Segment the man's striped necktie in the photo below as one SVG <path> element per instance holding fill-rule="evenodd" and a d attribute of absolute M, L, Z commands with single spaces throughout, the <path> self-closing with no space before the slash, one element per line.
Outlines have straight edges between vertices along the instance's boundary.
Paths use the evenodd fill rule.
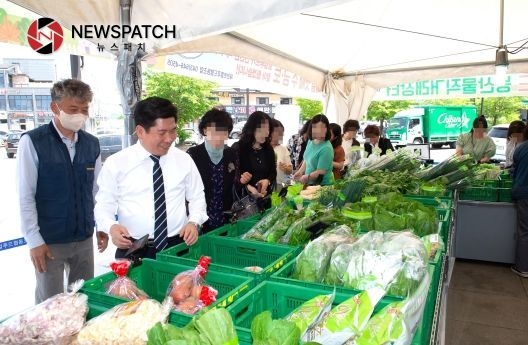
<path fill-rule="evenodd" d="M 163 175 L 161 167 L 159 163 L 160 157 L 152 155 L 149 157 L 154 161 L 153 172 L 154 203 L 155 226 L 154 235 L 154 243 L 156 251 L 160 251 L 167 247 L 168 243 L 167 228 L 167 222 L 166 203 L 164 187 Z"/>

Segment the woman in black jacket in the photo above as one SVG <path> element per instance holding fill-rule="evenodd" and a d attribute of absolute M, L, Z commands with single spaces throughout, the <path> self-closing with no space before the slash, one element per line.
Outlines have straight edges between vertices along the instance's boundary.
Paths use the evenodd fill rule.
<path fill-rule="evenodd" d="M 270 127 L 271 119 L 265 112 L 257 111 L 251 114 L 242 130 L 240 140 L 232 146 L 237 153 L 239 176 L 238 180 L 241 191 L 246 192 L 257 198 L 263 198 L 271 194 L 273 183 L 276 179 L 276 164 L 274 151 L 270 143 Z M 268 208 L 272 205 L 269 197 L 263 206 Z"/>
<path fill-rule="evenodd" d="M 202 144 L 189 148 L 187 152 L 193 159 L 200 173 L 204 186 L 205 197 L 207 204 L 207 213 L 209 217 L 208 221 L 203 225 L 203 232 L 207 232 L 215 229 L 225 224 L 228 220 L 222 212 L 230 210 L 233 202 L 233 185 L 235 184 L 236 170 L 236 159 L 235 152 L 229 147 L 225 143 L 233 127 L 233 123 L 230 114 L 224 111 L 216 109 L 212 109 L 205 113 L 201 119 L 199 125 L 199 131 L 205 140 Z"/>
<path fill-rule="evenodd" d="M 374 149 L 380 149 L 380 156 L 385 155 L 387 150 L 394 151 L 394 147 L 388 138 L 384 138 L 380 137 L 380 130 L 378 126 L 374 125 L 368 125 L 364 130 L 364 135 L 366 139 L 364 146 L 365 151 L 367 155 L 367 157 L 371 155 Z"/>

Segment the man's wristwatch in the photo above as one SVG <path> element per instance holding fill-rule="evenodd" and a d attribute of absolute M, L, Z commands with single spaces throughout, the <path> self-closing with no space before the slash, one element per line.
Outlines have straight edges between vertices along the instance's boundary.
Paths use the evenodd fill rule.
<path fill-rule="evenodd" d="M 194 225 L 196 228 L 199 234 L 201 234 L 202 228 L 202 226 L 196 222 L 190 221 L 187 223 Z"/>

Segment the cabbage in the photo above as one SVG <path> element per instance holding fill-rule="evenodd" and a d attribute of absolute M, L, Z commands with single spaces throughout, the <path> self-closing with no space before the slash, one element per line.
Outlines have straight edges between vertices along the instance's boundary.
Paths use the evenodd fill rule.
<path fill-rule="evenodd" d="M 294 322 L 285 320 L 272 320 L 272 316 L 270 311 L 265 311 L 254 317 L 251 326 L 251 333 L 254 345 L 298 345 L 301 337 L 301 334 L 299 329 Z"/>

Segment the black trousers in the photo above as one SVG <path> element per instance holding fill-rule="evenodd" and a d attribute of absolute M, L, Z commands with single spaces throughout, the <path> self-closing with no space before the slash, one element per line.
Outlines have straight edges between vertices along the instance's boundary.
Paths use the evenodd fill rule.
<path fill-rule="evenodd" d="M 516 246 L 515 265 L 518 270 L 522 272 L 528 272 L 528 199 L 522 199 L 516 201 L 517 213 L 517 221 L 516 242 Z"/>
<path fill-rule="evenodd" d="M 144 247 L 137 251 L 127 257 L 125 255 L 128 249 L 122 249 L 118 248 L 116 249 L 115 258 L 120 259 L 124 258 L 131 259 L 135 261 L 143 258 L 156 259 L 156 249 L 153 241 L 149 241 Z M 166 249 L 174 246 L 178 244 L 184 243 L 183 238 L 178 235 L 172 237 L 168 237 L 168 245 Z"/>

